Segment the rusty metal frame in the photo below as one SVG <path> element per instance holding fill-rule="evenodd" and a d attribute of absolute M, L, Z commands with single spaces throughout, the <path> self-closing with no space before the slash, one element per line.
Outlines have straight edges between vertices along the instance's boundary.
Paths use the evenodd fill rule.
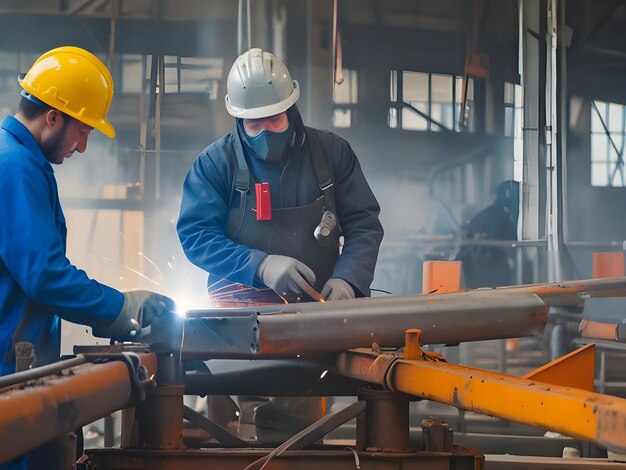
<path fill-rule="evenodd" d="M 133 404 L 138 395 L 127 363 L 120 361 L 111 361 L 103 364 L 84 364 L 64 370 L 56 375 L 38 379 L 8 390 L 0 395 L 0 464 L 9 461 L 55 438 L 118 410 Z M 156 372 L 156 354 L 137 354 L 149 377 Z"/>
<path fill-rule="evenodd" d="M 272 460 L 267 469 L 284 469 L 317 470 L 325 468 L 335 470 L 352 470 L 359 468 L 366 470 L 398 470 L 418 468 L 425 470 L 439 470 L 443 468 L 454 468 L 458 470 L 478 470 L 482 468 L 484 457 L 473 449 L 456 446 L 454 453 L 442 452 L 409 452 L 405 453 L 359 452 L 355 455 L 355 450 L 343 446 L 326 447 L 322 450 L 310 450 L 288 451 Z M 139 449 L 96 449 L 88 450 L 87 469 L 116 470 L 123 468 L 127 470 L 139 470 L 157 468 L 164 470 L 177 470 L 183 468 L 187 470 L 204 470 L 208 468 L 218 468 L 222 470 L 241 470 L 266 454 L 262 449 L 214 449 L 206 448 L 181 451 L 147 451 Z"/>

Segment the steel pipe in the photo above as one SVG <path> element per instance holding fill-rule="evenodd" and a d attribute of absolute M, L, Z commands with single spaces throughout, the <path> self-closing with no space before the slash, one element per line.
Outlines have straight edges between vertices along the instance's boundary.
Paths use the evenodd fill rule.
<path fill-rule="evenodd" d="M 590 279 L 571 281 L 564 281 L 556 283 L 526 285 L 502 287 L 486 290 L 496 292 L 530 292 L 535 294 L 541 298 L 544 303 L 549 306 L 575 306 L 584 304 L 584 297 L 619 297 L 626 296 L 626 277 L 617 277 L 615 278 L 606 278 Z M 481 293 L 482 289 L 477 291 Z"/>
<path fill-rule="evenodd" d="M 9 461 L 55 438 L 130 405 L 134 400 L 134 388 L 127 363 L 119 361 L 113 361 L 101 364 L 84 364 L 71 369 L 64 375 L 43 378 L 18 390 L 11 390 L 0 394 L 0 464 Z M 156 372 L 156 359 L 154 354 L 140 354 L 141 361 L 150 376 Z"/>
<path fill-rule="evenodd" d="M 417 328 L 423 331 L 422 344 L 456 344 L 460 342 L 530 336 L 541 332 L 547 321 L 547 308 L 551 306 L 581 306 L 586 296 L 626 296 L 626 277 L 622 277 L 473 290 L 459 293 L 428 295 L 382 297 L 320 303 L 316 302 L 266 306 L 255 308 L 199 310 L 189 312 L 185 321 L 182 359 L 300 357 L 333 354 L 353 348 L 368 347 L 375 343 L 382 347 L 400 348 L 404 343 L 404 330 Z"/>
<path fill-rule="evenodd" d="M 224 360 L 219 359 L 206 362 L 208 371 L 189 371 L 185 377 L 185 393 L 189 395 L 249 395 L 272 396 L 356 396 L 358 382 L 342 376 L 333 371 L 332 363 L 313 362 L 305 359 L 283 360 Z"/>
<path fill-rule="evenodd" d="M 29 369 L 12 374 L 0 377 L 0 389 L 10 387 L 18 384 L 48 376 L 53 375 L 66 369 L 86 363 L 87 359 L 81 355 L 74 358 L 69 359 L 42 366 Z"/>
<path fill-rule="evenodd" d="M 372 298 L 319 303 L 306 303 L 258 308 L 256 317 L 252 317 L 248 309 L 240 316 L 225 317 L 222 311 L 193 312 L 205 316 L 186 319 L 183 347 L 183 359 L 206 359 L 218 357 L 243 358 L 316 356 L 344 351 L 351 348 L 368 347 L 375 343 L 382 347 L 403 347 L 405 330 L 415 328 L 423 330 L 422 344 L 454 344 L 462 342 L 534 335 L 542 331 L 547 321 L 547 308 L 540 298 L 529 292 L 502 292 L 491 289 L 451 294 Z M 224 347 L 225 342 L 208 341 L 207 337 L 226 337 L 230 339 Z"/>

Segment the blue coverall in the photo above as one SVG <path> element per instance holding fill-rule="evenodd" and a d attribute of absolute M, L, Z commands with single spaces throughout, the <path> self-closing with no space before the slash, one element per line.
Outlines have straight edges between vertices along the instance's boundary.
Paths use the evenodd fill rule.
<path fill-rule="evenodd" d="M 212 275 L 249 286 L 264 287 L 254 276 L 259 265 L 267 253 L 230 240 L 227 226 L 229 213 L 239 204 L 239 196 L 234 187 L 237 153 L 244 152 L 252 182 L 269 182 L 273 209 L 296 207 L 310 204 L 322 195 L 312 164 L 310 149 L 304 137 L 304 125 L 297 114 L 295 145 L 283 166 L 260 161 L 244 151 L 246 143 L 242 141 L 237 128 L 210 145 L 200 153 L 186 177 L 177 229 L 184 250 L 189 260 Z M 344 241 L 342 252 L 336 262 L 331 276 L 343 279 L 350 283 L 358 297 L 369 296 L 383 230 L 378 217 L 380 208 L 363 174 L 359 163 L 349 144 L 338 136 L 329 132 L 309 129 L 318 134 L 334 185 L 335 203 Z"/>
<path fill-rule="evenodd" d="M 118 291 L 89 278 L 86 273 L 72 265 L 66 256 L 66 225 L 52 168 L 29 130 L 13 116 L 7 116 L 2 123 L 0 130 L 0 354 L 0 376 L 15 372 L 14 341 L 29 341 L 35 345 L 36 365 L 42 365 L 58 360 L 60 349 L 60 317 L 73 322 L 93 326 L 110 324 L 121 311 L 124 301 L 123 295 Z"/>
<path fill-rule="evenodd" d="M 57 361 L 60 353 L 60 318 L 89 326 L 107 325 L 113 322 L 123 307 L 124 297 L 120 292 L 89 278 L 86 273 L 72 265 L 66 256 L 66 226 L 52 167 L 28 129 L 13 116 L 6 116 L 0 127 L 0 376 L 15 372 L 14 343 L 21 341 L 31 342 L 35 348 L 35 367 Z M 1 470 L 21 470 L 27 468 L 27 455 L 1 466 Z"/>

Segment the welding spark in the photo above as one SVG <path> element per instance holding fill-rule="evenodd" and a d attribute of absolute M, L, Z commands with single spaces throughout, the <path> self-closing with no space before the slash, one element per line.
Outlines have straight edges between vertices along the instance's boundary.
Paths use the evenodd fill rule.
<path fill-rule="evenodd" d="M 183 317 L 181 318 L 186 318 L 186 313 L 189 309 L 190 310 L 188 302 L 184 301 L 177 300 L 176 302 L 175 300 L 176 308 L 174 312 L 177 316 Z"/>
<path fill-rule="evenodd" d="M 139 271 L 132 268 L 126 265 L 117 262 L 110 258 L 104 256 L 100 257 L 105 260 L 113 263 L 138 275 L 148 281 L 154 284 L 159 287 L 161 287 L 161 285 L 157 282 L 145 275 Z"/>
<path fill-rule="evenodd" d="M 324 379 L 325 375 L 326 376 L 328 372 L 328 370 L 324 370 L 321 375 L 320 378 L 320 380 Z"/>
<path fill-rule="evenodd" d="M 274 296 L 275 294 L 273 290 L 271 298 L 269 302 L 265 295 L 267 288 L 258 288 L 227 280 L 228 279 L 220 278 L 207 287 L 210 298 L 212 302 L 222 305 L 236 306 L 253 305 L 261 305 L 269 303 L 278 303 Z M 288 303 L 283 297 L 278 296 L 284 303 Z"/>
<path fill-rule="evenodd" d="M 163 273 L 156 265 L 153 261 L 144 254 L 141 252 L 137 252 L 138 255 L 142 257 L 146 260 L 152 265 L 162 278 L 164 278 L 164 274 Z"/>

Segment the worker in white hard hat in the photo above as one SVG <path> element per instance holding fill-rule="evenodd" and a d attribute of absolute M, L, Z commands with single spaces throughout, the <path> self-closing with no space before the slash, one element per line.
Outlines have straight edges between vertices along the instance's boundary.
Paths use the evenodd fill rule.
<path fill-rule="evenodd" d="M 186 177 L 177 229 L 185 253 L 192 262 L 209 273 L 209 290 L 223 292 L 225 283 L 272 289 L 287 301 L 342 300 L 368 296 L 383 232 L 379 217 L 379 206 L 363 174 L 359 163 L 349 144 L 337 135 L 304 126 L 296 105 L 300 92 L 298 82 L 293 80 L 285 64 L 273 54 L 254 48 L 238 57 L 231 68 L 227 82 L 226 109 L 237 120 L 234 129 L 202 151 Z M 340 250 L 340 236 L 344 241 Z"/>

